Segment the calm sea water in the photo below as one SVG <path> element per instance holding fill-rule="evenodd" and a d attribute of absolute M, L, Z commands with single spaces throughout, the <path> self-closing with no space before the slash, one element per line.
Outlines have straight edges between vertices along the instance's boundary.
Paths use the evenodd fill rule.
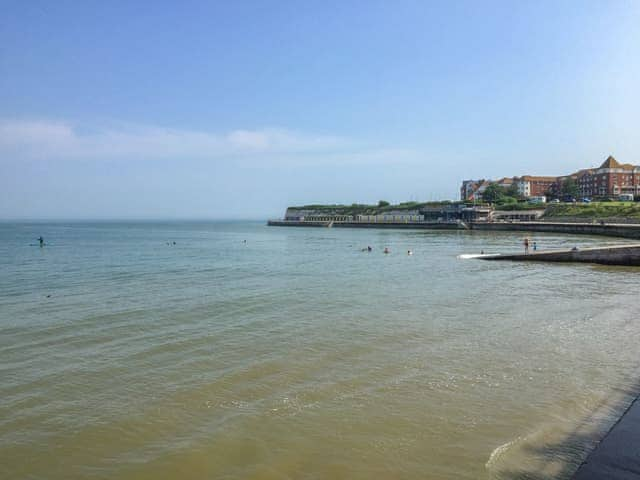
<path fill-rule="evenodd" d="M 425 479 L 567 478 L 587 451 L 638 392 L 640 317 L 638 270 L 581 265 L 498 263 L 458 259 L 459 254 L 520 250 L 523 234 L 267 227 L 260 223 L 66 223 L 0 224 L 0 478 L 209 479 Z M 539 234 L 533 237 L 541 248 L 619 242 L 614 239 Z M 32 245 L 41 234 L 49 244 L 44 249 Z M 360 251 L 371 244 L 373 253 Z"/>

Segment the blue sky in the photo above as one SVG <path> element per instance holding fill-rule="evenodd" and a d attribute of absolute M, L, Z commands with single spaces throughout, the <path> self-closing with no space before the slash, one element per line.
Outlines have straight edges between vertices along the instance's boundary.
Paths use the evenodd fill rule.
<path fill-rule="evenodd" d="M 281 215 L 288 204 L 373 202 L 456 198 L 461 179 L 526 174 L 560 174 L 601 163 L 610 153 L 623 162 L 640 164 L 640 2 L 633 1 L 473 2 L 79 2 L 2 1 L 0 24 L 0 218 L 262 218 Z"/>

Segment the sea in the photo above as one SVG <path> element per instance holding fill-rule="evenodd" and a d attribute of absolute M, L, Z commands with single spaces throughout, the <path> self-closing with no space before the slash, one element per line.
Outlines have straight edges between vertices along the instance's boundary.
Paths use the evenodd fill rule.
<path fill-rule="evenodd" d="M 113 222 L 0 222 L 0 479 L 458 479 L 567 479 L 640 391 L 640 302 L 640 269 L 577 264 L 488 262 L 460 255 L 521 251 L 525 235 L 541 250 L 625 243 L 622 239 L 540 233 L 269 227 L 263 221 Z"/>

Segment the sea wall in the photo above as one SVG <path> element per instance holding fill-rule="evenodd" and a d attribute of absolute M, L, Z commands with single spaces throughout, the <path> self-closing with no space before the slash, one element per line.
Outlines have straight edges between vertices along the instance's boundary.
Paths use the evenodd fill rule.
<path fill-rule="evenodd" d="M 349 228 L 376 228 L 399 229 L 461 230 L 468 228 L 472 230 L 487 231 L 549 232 L 554 233 L 598 235 L 627 238 L 640 239 L 640 225 L 628 224 L 572 223 L 543 221 L 527 222 L 480 222 L 468 224 L 433 222 L 339 222 L 315 221 L 270 220 L 267 225 L 275 226 L 320 227 Z"/>
<path fill-rule="evenodd" d="M 544 232 L 577 234 L 602 235 L 629 238 L 640 239 L 640 225 L 611 224 L 573 223 L 532 222 L 514 222 L 512 223 L 475 223 L 471 224 L 471 230 L 496 231 L 523 231 Z"/>
<path fill-rule="evenodd" d="M 628 409 L 578 469 L 571 480 L 594 480 L 605 479 L 614 480 L 637 479 L 640 475 L 640 401 L 637 397 Z"/>
<path fill-rule="evenodd" d="M 280 226 L 311 227 L 327 227 L 330 222 L 320 221 L 305 221 L 283 220 L 269 220 L 268 223 L 269 226 Z"/>
<path fill-rule="evenodd" d="M 462 228 L 457 223 L 425 222 L 376 222 L 341 222 L 333 225 L 333 227 L 344 228 L 380 228 L 403 229 L 428 229 L 457 230 Z"/>
<path fill-rule="evenodd" d="M 548 217 L 544 217 L 537 220 L 538 221 L 554 223 L 598 223 L 603 222 L 609 224 L 629 224 L 640 225 L 640 218 L 628 217 L 604 217 L 592 219 L 588 217 L 570 216 L 552 216 Z"/>
<path fill-rule="evenodd" d="M 307 221 L 281 220 L 268 220 L 268 226 L 284 226 L 307 227 L 320 227 L 347 228 L 358 228 L 415 229 L 427 229 L 456 230 L 464 228 L 456 223 L 428 222 L 344 222 L 329 222 L 325 221 L 321 222 Z"/>

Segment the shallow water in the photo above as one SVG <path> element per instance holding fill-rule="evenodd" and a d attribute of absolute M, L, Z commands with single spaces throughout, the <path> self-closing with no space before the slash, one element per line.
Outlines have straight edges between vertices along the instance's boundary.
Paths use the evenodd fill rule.
<path fill-rule="evenodd" d="M 523 234 L 504 232 L 453 232 L 267 227 L 260 223 L 0 223 L 0 478 L 116 478 L 123 479 L 192 478 L 257 479 L 294 478 L 388 478 L 419 479 L 567 478 L 592 444 L 638 392 L 639 269 L 562 264 L 489 262 L 458 258 L 459 254 L 519 251 Z M 625 242 L 618 239 L 535 234 L 539 248 Z M 29 246 L 41 234 L 49 244 L 44 248 Z"/>

